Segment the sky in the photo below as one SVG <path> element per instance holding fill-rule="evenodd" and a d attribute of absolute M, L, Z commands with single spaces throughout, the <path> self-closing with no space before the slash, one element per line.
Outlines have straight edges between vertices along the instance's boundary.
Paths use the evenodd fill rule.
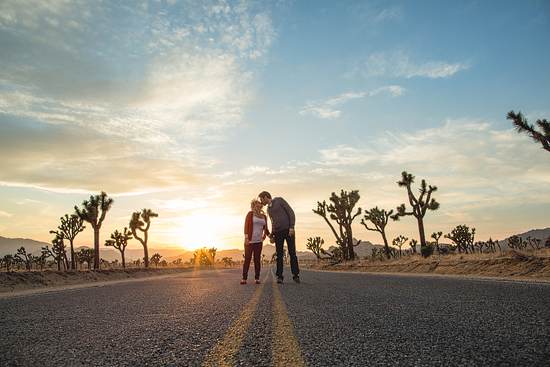
<path fill-rule="evenodd" d="M 177 246 L 190 250 L 205 246 L 220 249 L 242 248 L 244 219 L 252 201 L 263 189 L 287 200 L 296 213 L 297 250 L 306 251 L 307 237 L 323 237 L 326 249 L 336 241 L 322 218 L 312 212 L 318 201 L 328 200 L 332 192 L 359 190 L 361 198 L 357 206 L 366 211 L 377 206 L 388 211 L 404 203 L 409 207 L 406 190 L 397 186 L 403 170 L 415 175 L 414 192 L 423 180 L 439 189 L 432 195 L 441 205 L 439 210 L 425 214 L 426 235 L 440 231 L 446 234 L 460 224 L 476 229 L 476 240 L 503 239 L 511 235 L 550 226 L 550 154 L 526 135 L 517 133 L 506 116 L 509 111 L 521 111 L 530 123 L 550 116 L 550 3 L 546 1 L 330 1 L 250 0 L 233 1 L 153 0 L 148 1 L 2 0 L 0 8 L 0 236 L 50 242 L 62 216 L 74 213 L 74 206 L 104 190 L 115 202 L 102 225 L 100 243 L 127 226 L 132 213 L 147 207 L 160 215 L 152 220 L 149 248 Z M 403 235 L 411 239 L 419 239 L 416 219 L 409 217 L 387 224 L 388 239 Z M 353 224 L 354 238 L 382 244 L 381 234 L 362 227 L 359 217 Z M 77 246 L 93 244 L 93 233 L 90 224 L 76 239 Z M 136 240 L 129 247 L 141 247 Z"/>

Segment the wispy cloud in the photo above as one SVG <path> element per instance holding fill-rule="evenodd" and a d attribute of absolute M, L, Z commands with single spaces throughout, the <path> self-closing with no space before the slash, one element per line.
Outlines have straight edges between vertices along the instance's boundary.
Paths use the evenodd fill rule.
<path fill-rule="evenodd" d="M 254 4 L 244 1 L 232 6 L 225 3 L 218 6 L 187 2 L 183 8 L 170 3 L 160 12 L 155 5 L 128 7 L 118 3 L 104 4 L 82 2 L 32 1 L 24 2 L 7 0 L 0 3 L 0 27 L 10 48 L 0 54 L 0 114 L 3 120 L 0 153 L 11 158 L 1 164 L 0 182 L 11 185 L 32 185 L 54 188 L 96 187 L 101 181 L 117 193 L 130 185 L 114 177 L 143 177 L 134 183 L 147 190 L 183 182 L 194 182 L 198 177 L 191 168 L 209 166 L 216 161 L 207 154 L 211 145 L 226 138 L 242 120 L 244 111 L 252 98 L 257 67 L 261 66 L 270 47 L 277 35 L 268 14 Z M 138 174 L 147 167 L 148 175 Z"/>
<path fill-rule="evenodd" d="M 404 94 L 406 90 L 404 87 L 395 85 L 391 85 L 393 86 L 387 86 L 378 88 L 374 90 L 369 93 L 369 96 L 373 96 L 382 93 L 386 93 L 394 97 L 396 97 Z"/>
<path fill-rule="evenodd" d="M 550 180 L 550 169 L 548 162 L 540 159 L 541 152 L 535 144 L 530 144 L 527 137 L 517 135 L 512 129 L 501 131 L 493 130 L 491 124 L 467 119 L 461 120 L 449 120 L 443 127 L 420 130 L 412 134 L 402 133 L 397 134 L 389 133 L 385 136 L 367 140 L 368 147 L 360 147 L 341 145 L 320 150 L 321 164 L 330 167 L 351 167 L 345 170 L 350 174 L 350 169 L 357 170 L 361 165 L 370 172 L 378 172 L 383 175 L 400 173 L 405 170 L 414 174 L 431 177 L 434 184 L 444 188 L 448 204 L 457 205 L 471 205 L 482 202 L 484 206 L 518 204 L 527 197 L 531 197 L 535 200 L 536 192 L 542 192 Z M 530 169 L 524 169 L 526 160 L 530 162 Z"/>
<path fill-rule="evenodd" d="M 462 70 L 470 68 L 470 61 L 453 63 L 453 64 L 443 61 L 429 61 L 425 62 L 419 61 L 413 61 L 410 56 L 400 51 L 395 51 L 391 53 L 384 52 L 372 54 L 365 63 L 365 67 L 362 74 L 366 77 L 379 76 L 401 77 L 410 78 L 416 77 L 439 78 L 449 77 Z"/>
<path fill-rule="evenodd" d="M 362 98 L 366 94 L 362 92 L 359 93 L 345 93 L 337 97 L 326 100 L 318 101 L 308 101 L 299 113 L 304 116 L 312 116 L 325 119 L 333 119 L 339 117 L 342 111 L 335 109 L 335 107 L 346 103 L 352 100 Z"/>
<path fill-rule="evenodd" d="M 379 26 L 380 23 L 392 20 L 398 22 L 404 18 L 404 13 L 402 7 L 397 5 L 382 9 L 378 8 L 370 3 L 362 3 L 364 4 L 350 6 L 349 11 L 353 17 L 361 22 L 363 26 L 372 28 Z"/>

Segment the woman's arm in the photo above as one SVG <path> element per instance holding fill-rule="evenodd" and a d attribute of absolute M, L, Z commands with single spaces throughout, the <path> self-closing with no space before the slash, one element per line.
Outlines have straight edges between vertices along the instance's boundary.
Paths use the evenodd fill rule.
<path fill-rule="evenodd" d="M 253 212 L 251 210 L 247 215 L 245 219 L 244 229 L 245 241 L 244 240 L 245 245 L 248 245 L 249 243 L 253 228 L 253 224 L 251 219 L 252 219 Z"/>

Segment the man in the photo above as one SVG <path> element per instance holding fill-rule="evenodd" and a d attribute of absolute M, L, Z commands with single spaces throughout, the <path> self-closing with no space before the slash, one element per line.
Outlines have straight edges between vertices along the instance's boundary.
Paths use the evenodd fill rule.
<path fill-rule="evenodd" d="M 291 269 L 294 283 L 300 283 L 298 262 L 296 254 L 295 237 L 295 216 L 294 212 L 288 203 L 283 198 L 279 197 L 272 198 L 269 192 L 264 191 L 259 194 L 260 202 L 264 205 L 268 205 L 267 209 L 267 213 L 271 219 L 272 225 L 271 237 L 272 243 L 275 242 L 277 258 L 277 268 L 276 273 L 277 279 L 277 283 L 282 283 L 284 278 L 283 275 L 283 249 L 284 241 L 286 240 L 289 256 L 290 254 Z"/>

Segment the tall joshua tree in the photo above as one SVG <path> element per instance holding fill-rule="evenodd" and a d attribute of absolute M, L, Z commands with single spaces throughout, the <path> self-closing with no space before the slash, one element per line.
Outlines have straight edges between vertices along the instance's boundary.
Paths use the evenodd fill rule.
<path fill-rule="evenodd" d="M 426 240 L 423 219 L 426 214 L 427 210 L 435 211 L 439 209 L 440 205 L 434 198 L 430 198 L 433 192 L 437 191 L 437 186 L 428 186 L 423 178 L 419 191 L 420 195 L 417 199 L 412 191 L 411 186 L 414 182 L 415 176 L 404 171 L 403 171 L 401 180 L 397 182 L 399 187 L 405 187 L 407 190 L 409 202 L 412 207 L 410 212 L 406 212 L 406 207 L 404 203 L 397 207 L 397 212 L 391 218 L 398 221 L 401 217 L 410 215 L 414 216 L 417 220 L 419 232 L 421 247 L 426 247 Z"/>
<path fill-rule="evenodd" d="M 100 195 L 90 196 L 90 200 L 84 200 L 82 204 L 82 210 L 75 206 L 75 211 L 79 218 L 90 223 L 94 231 L 94 269 L 99 269 L 100 265 L 99 246 L 99 239 L 100 229 L 108 211 L 109 211 L 114 203 L 114 199 L 108 198 L 106 193 L 102 191 Z"/>
<path fill-rule="evenodd" d="M 326 205 L 326 201 L 316 203 L 318 204 L 317 209 L 313 209 L 313 212 L 323 217 L 331 229 L 336 238 L 337 243 L 342 250 L 344 260 L 354 260 L 354 248 L 352 230 L 352 223 L 355 218 L 361 214 L 362 210 L 360 207 L 354 214 L 354 208 L 360 198 L 359 190 L 353 190 L 349 193 L 341 189 L 340 197 L 333 192 L 330 198 L 331 204 Z M 337 222 L 339 228 L 338 233 L 327 217 Z"/>
<path fill-rule="evenodd" d="M 158 217 L 158 214 L 153 212 L 151 209 L 142 209 L 142 211 L 137 211 L 133 213 L 130 221 L 129 226 L 131 230 L 133 235 L 142 245 L 144 249 L 144 255 L 145 267 L 148 268 L 149 266 L 149 260 L 147 242 L 148 244 L 148 231 L 150 227 L 151 223 L 151 218 Z M 138 230 L 143 232 L 143 238 L 139 237 L 137 233 Z"/>
<path fill-rule="evenodd" d="M 540 127 L 541 131 L 537 131 L 533 125 L 529 125 L 527 121 L 521 113 L 520 110 L 516 115 L 513 110 L 508 113 L 507 118 L 508 120 L 512 120 L 515 127 L 518 133 L 524 132 L 530 136 L 534 141 L 542 144 L 542 148 L 550 152 L 550 123 L 545 119 L 536 121 L 536 124 Z"/>
<path fill-rule="evenodd" d="M 380 232 L 384 242 L 386 257 L 388 260 L 390 257 L 390 251 L 388 242 L 385 231 L 386 226 L 388 222 L 389 217 L 393 214 L 393 209 L 386 213 L 385 209 L 380 209 L 376 207 L 366 211 L 365 212 L 364 218 L 360 221 L 367 230 Z M 376 228 L 369 228 L 366 221 L 370 221 Z"/>
<path fill-rule="evenodd" d="M 58 231 L 50 231 L 50 233 L 55 234 L 65 239 L 68 239 L 70 243 L 71 255 L 71 269 L 74 270 L 76 269 L 76 262 L 74 248 L 74 240 L 76 236 L 86 228 L 83 224 L 83 219 L 76 214 L 72 214 L 70 217 L 67 213 L 65 216 L 60 218 L 61 222 L 61 226 L 58 226 Z"/>

